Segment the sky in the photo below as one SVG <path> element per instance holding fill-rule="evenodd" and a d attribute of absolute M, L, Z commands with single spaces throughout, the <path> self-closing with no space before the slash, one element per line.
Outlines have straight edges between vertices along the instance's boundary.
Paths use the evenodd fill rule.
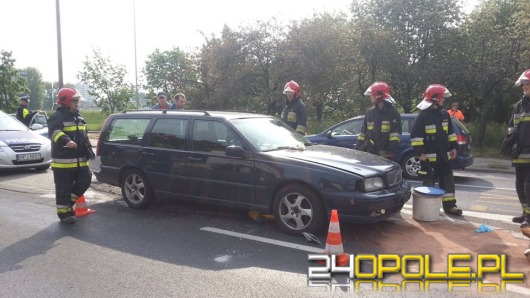
<path fill-rule="evenodd" d="M 253 24 L 257 20 L 266 21 L 274 17 L 283 22 L 311 17 L 314 13 L 329 12 L 340 12 L 348 13 L 351 0 L 215 0 L 60 0 L 60 11 L 63 75 L 63 83 L 78 83 L 77 75 L 83 68 L 82 64 L 86 57 L 91 57 L 94 49 L 99 49 L 103 56 L 110 58 L 113 64 L 123 64 L 128 72 L 126 81 L 135 84 L 135 61 L 139 80 L 145 59 L 158 48 L 163 51 L 178 47 L 185 51 L 192 51 L 203 44 L 204 38 L 201 32 L 208 36 L 214 35 L 218 37 L 225 23 L 233 28 L 243 25 Z M 44 81 L 59 81 L 57 45 L 56 0 L 0 0 L 0 50 L 12 52 L 16 68 L 36 67 L 41 73 Z M 477 0 L 463 0 L 471 3 Z"/>

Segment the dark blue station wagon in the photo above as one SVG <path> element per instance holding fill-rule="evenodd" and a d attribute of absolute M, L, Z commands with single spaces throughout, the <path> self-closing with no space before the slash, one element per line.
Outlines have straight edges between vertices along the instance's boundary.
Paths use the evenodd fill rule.
<path fill-rule="evenodd" d="M 349 148 L 353 148 L 360 133 L 362 124 L 364 119 L 364 115 L 352 118 L 339 123 L 317 134 L 306 136 L 308 140 L 316 144 L 324 144 L 334 146 Z M 394 161 L 400 164 L 403 170 L 403 177 L 411 179 L 417 179 L 417 172 L 420 168 L 419 159 L 416 155 L 412 147 L 410 137 L 410 133 L 417 114 L 401 114 L 402 126 L 402 138 Z M 452 116 L 454 130 L 457 136 L 458 148 L 457 158 L 451 162 L 453 169 L 463 169 L 473 164 L 473 157 L 471 153 L 471 135 L 462 122 Z"/>
<path fill-rule="evenodd" d="M 101 162 L 101 171 L 95 174 L 98 181 L 121 187 L 123 197 L 129 206 L 136 208 L 145 208 L 157 197 L 167 197 L 272 213 L 279 228 L 286 233 L 297 234 L 304 232 L 314 232 L 326 226 L 330 210 L 337 209 L 342 219 L 349 219 L 360 222 L 375 222 L 389 217 L 399 212 L 410 196 L 410 185 L 402 179 L 402 168 L 395 162 L 370 154 L 351 149 L 322 145 L 314 145 L 275 117 L 246 113 L 198 111 L 135 111 L 109 115 L 100 132 L 96 153 Z"/>

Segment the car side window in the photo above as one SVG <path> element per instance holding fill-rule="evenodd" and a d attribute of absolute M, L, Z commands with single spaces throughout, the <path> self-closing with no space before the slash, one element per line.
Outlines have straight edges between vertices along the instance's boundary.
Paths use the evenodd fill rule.
<path fill-rule="evenodd" d="M 143 136 L 150 121 L 150 119 L 142 119 L 124 118 L 119 119 L 114 119 L 109 126 L 105 139 L 106 142 L 125 144 L 138 145 L 141 143 Z"/>
<path fill-rule="evenodd" d="M 194 123 L 192 135 L 192 151 L 211 152 L 224 153 L 227 146 L 234 145 L 242 146 L 240 142 L 227 126 L 223 123 L 215 121 L 195 120 Z"/>
<path fill-rule="evenodd" d="M 350 121 L 349 121 L 342 124 L 334 128 L 331 133 L 333 135 L 356 135 L 360 134 L 362 122 L 362 119 L 358 119 Z"/>
<path fill-rule="evenodd" d="M 410 131 L 411 123 L 413 120 L 414 119 L 406 118 L 401 118 L 402 124 L 402 134 L 410 134 Z"/>
<path fill-rule="evenodd" d="M 162 148 L 176 149 L 185 150 L 185 139 L 187 127 L 188 122 L 187 119 L 180 119 L 168 118 L 166 119 L 158 119 L 155 123 L 151 132 L 149 135 L 149 141 L 148 146 Z"/>

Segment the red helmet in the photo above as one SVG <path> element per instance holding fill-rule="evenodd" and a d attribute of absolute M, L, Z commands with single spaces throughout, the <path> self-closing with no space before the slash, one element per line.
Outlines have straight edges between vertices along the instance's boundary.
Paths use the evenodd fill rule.
<path fill-rule="evenodd" d="M 300 88 L 298 84 L 294 81 L 291 80 L 291 81 L 285 84 L 283 94 L 292 93 L 296 94 L 295 95 L 295 97 L 299 97 L 300 95 Z"/>
<path fill-rule="evenodd" d="M 382 99 L 393 104 L 395 104 L 395 100 L 391 97 L 390 92 L 390 87 L 386 82 L 378 81 L 379 82 L 375 82 L 365 91 L 364 95 L 371 96 L 371 100 L 373 104 L 374 103 L 378 100 Z"/>
<path fill-rule="evenodd" d="M 518 79 L 515 84 L 517 86 L 525 84 L 530 84 L 530 69 L 522 73 L 521 75 Z"/>
<path fill-rule="evenodd" d="M 443 85 L 439 84 L 433 84 L 429 86 L 428 86 L 425 92 L 424 96 L 423 101 L 418 104 L 417 106 L 420 110 L 424 110 L 431 106 L 433 103 L 437 103 L 439 106 L 443 106 L 444 98 L 449 96 L 450 98 L 451 94 L 447 88 Z"/>
<path fill-rule="evenodd" d="M 79 92 L 74 88 L 68 87 L 64 87 L 59 90 L 57 96 L 57 100 L 56 104 L 66 107 L 69 107 L 70 103 L 73 98 L 80 98 L 81 96 Z"/>

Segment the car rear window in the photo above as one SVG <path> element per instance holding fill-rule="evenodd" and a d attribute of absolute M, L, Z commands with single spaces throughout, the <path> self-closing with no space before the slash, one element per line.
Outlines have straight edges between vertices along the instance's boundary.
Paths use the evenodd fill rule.
<path fill-rule="evenodd" d="M 111 123 L 108 130 L 106 141 L 124 144 L 139 145 L 141 142 L 144 134 L 149 123 L 151 119 L 118 118 L 120 119 L 114 119 Z"/>
<path fill-rule="evenodd" d="M 469 134 L 469 132 L 463 123 L 459 120 L 453 117 L 451 118 L 452 120 L 456 125 L 459 129 L 461 131 L 466 134 Z"/>

